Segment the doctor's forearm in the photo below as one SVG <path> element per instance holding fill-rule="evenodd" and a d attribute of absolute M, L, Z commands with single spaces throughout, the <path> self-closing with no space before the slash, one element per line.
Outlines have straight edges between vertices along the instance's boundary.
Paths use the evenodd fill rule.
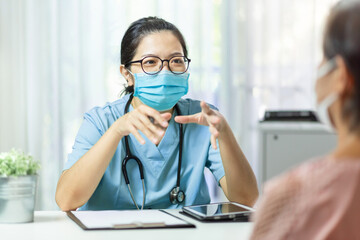
<path fill-rule="evenodd" d="M 122 138 L 115 129 L 115 123 L 98 141 L 94 146 L 69 169 L 63 172 L 59 180 L 56 192 L 56 201 L 60 208 L 64 211 L 75 209 L 81 206 L 87 202 L 97 187 L 109 164 L 117 148 L 119 142 Z"/>
<path fill-rule="evenodd" d="M 218 139 L 219 142 L 220 152 L 225 172 L 225 180 L 226 186 L 224 191 L 228 199 L 231 201 L 239 202 L 240 203 L 251 206 L 255 203 L 258 196 L 258 191 L 256 179 L 251 167 L 237 142 L 229 125 L 227 123 L 225 127 Z M 223 183 L 222 186 L 224 188 Z"/>

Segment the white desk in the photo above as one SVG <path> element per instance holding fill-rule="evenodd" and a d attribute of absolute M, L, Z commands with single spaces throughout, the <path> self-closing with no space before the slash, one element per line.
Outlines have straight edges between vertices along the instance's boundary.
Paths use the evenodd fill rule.
<path fill-rule="evenodd" d="M 136 240 L 150 240 L 154 239 L 159 240 L 177 240 L 198 239 L 219 240 L 223 239 L 230 240 L 234 239 L 238 240 L 249 239 L 252 228 L 252 223 L 235 222 L 225 223 L 202 223 L 193 219 L 178 213 L 178 210 L 167 210 L 171 213 L 179 217 L 196 225 L 196 228 L 164 229 L 130 230 L 113 230 L 87 231 L 83 230 L 63 212 L 57 211 L 35 211 L 35 218 L 33 223 L 17 224 L 0 224 L 0 239 L 5 240 L 11 239 L 26 240 L 40 240 L 44 239 L 61 240 L 69 240 L 73 239 L 80 240 L 84 239 L 88 240 L 97 239 L 112 240 L 110 239 L 123 240 L 133 239 Z"/>

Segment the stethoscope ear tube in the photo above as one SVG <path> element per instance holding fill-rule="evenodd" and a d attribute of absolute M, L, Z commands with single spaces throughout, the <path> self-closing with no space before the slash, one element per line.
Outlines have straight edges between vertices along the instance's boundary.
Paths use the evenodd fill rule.
<path fill-rule="evenodd" d="M 140 160 L 136 156 L 130 155 L 126 155 L 122 162 L 122 172 L 129 191 L 133 202 L 138 210 L 140 209 L 137 204 L 134 198 L 133 194 L 131 190 L 130 183 L 127 173 L 126 165 L 128 161 L 133 159 L 134 160 L 137 162 L 141 180 L 142 180 L 143 196 L 143 200 L 141 210 L 144 208 L 145 202 L 145 197 L 146 193 L 145 190 L 144 175 L 143 170 L 143 166 Z M 127 141 L 127 136 L 125 136 L 125 137 Z"/>

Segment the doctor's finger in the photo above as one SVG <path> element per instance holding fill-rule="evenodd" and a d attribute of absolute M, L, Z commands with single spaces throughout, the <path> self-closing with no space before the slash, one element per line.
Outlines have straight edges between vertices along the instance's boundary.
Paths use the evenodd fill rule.
<path fill-rule="evenodd" d="M 140 144 L 143 144 L 141 145 L 145 144 L 145 141 L 139 133 L 137 129 L 136 130 L 135 126 L 131 125 L 129 127 L 129 132 L 134 135 L 134 136 Z"/>
<path fill-rule="evenodd" d="M 221 122 L 221 118 L 219 116 L 215 115 L 212 115 L 208 117 L 209 124 L 215 126 L 217 128 L 219 128 Z"/>
<path fill-rule="evenodd" d="M 151 117 L 162 126 L 165 127 L 169 126 L 168 125 L 168 122 L 164 119 L 160 113 L 161 112 L 156 111 L 156 110 L 149 107 L 145 105 L 141 105 L 138 109 L 144 114 L 148 116 L 149 117 Z"/>
<path fill-rule="evenodd" d="M 215 115 L 211 115 L 209 118 L 210 122 L 213 124 L 219 124 L 221 120 L 221 118 L 219 116 Z"/>
<path fill-rule="evenodd" d="M 134 125 L 136 129 L 140 130 L 147 138 L 155 144 L 157 144 L 159 138 L 158 134 L 155 133 L 150 130 L 147 125 L 144 125 L 139 119 L 135 119 L 137 120 L 134 120 L 133 125 Z"/>
<path fill-rule="evenodd" d="M 164 112 L 166 113 L 162 113 L 160 114 L 163 119 L 167 121 L 169 121 L 171 118 L 172 114 L 168 112 Z"/>
<path fill-rule="evenodd" d="M 202 109 L 203 112 L 207 115 L 209 115 L 213 113 L 212 109 L 210 108 L 208 104 L 207 104 L 203 101 L 201 101 L 200 105 Z"/>
<path fill-rule="evenodd" d="M 166 113 L 160 113 L 162 118 L 163 118 L 163 120 L 168 122 L 168 124 L 172 116 L 172 114 L 168 112 L 164 112 Z M 161 128 L 162 129 L 166 128 L 157 121 L 156 121 L 152 118 L 150 117 L 151 124 L 152 123 L 156 125 L 156 126 Z"/>
<path fill-rule="evenodd" d="M 164 132 L 163 128 L 160 127 L 156 125 L 152 122 L 151 121 L 146 115 L 142 115 L 142 113 L 139 117 L 139 118 L 143 125 L 147 127 L 154 135 L 161 136 L 165 133 Z"/>
<path fill-rule="evenodd" d="M 176 116 L 175 119 L 176 122 L 184 124 L 191 123 L 198 123 L 198 118 L 199 120 L 198 116 L 200 115 L 196 114 L 193 114 L 195 115 L 181 116 Z"/>
<path fill-rule="evenodd" d="M 219 135 L 219 132 L 217 128 L 213 126 L 211 126 L 210 125 L 209 130 L 211 134 L 212 135 L 216 137 L 216 139 Z"/>
<path fill-rule="evenodd" d="M 210 139 L 211 141 L 212 148 L 216 150 L 217 148 L 216 137 L 213 135 L 212 134 Z"/>

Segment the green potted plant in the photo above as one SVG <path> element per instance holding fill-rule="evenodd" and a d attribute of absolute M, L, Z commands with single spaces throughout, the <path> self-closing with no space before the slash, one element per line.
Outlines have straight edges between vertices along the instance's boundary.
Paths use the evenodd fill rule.
<path fill-rule="evenodd" d="M 37 172 L 40 167 L 39 162 L 35 161 L 33 157 L 19 150 L 12 149 L 10 152 L 6 152 L 0 153 L 0 223 L 18 223 L 33 222 L 37 179 Z"/>

